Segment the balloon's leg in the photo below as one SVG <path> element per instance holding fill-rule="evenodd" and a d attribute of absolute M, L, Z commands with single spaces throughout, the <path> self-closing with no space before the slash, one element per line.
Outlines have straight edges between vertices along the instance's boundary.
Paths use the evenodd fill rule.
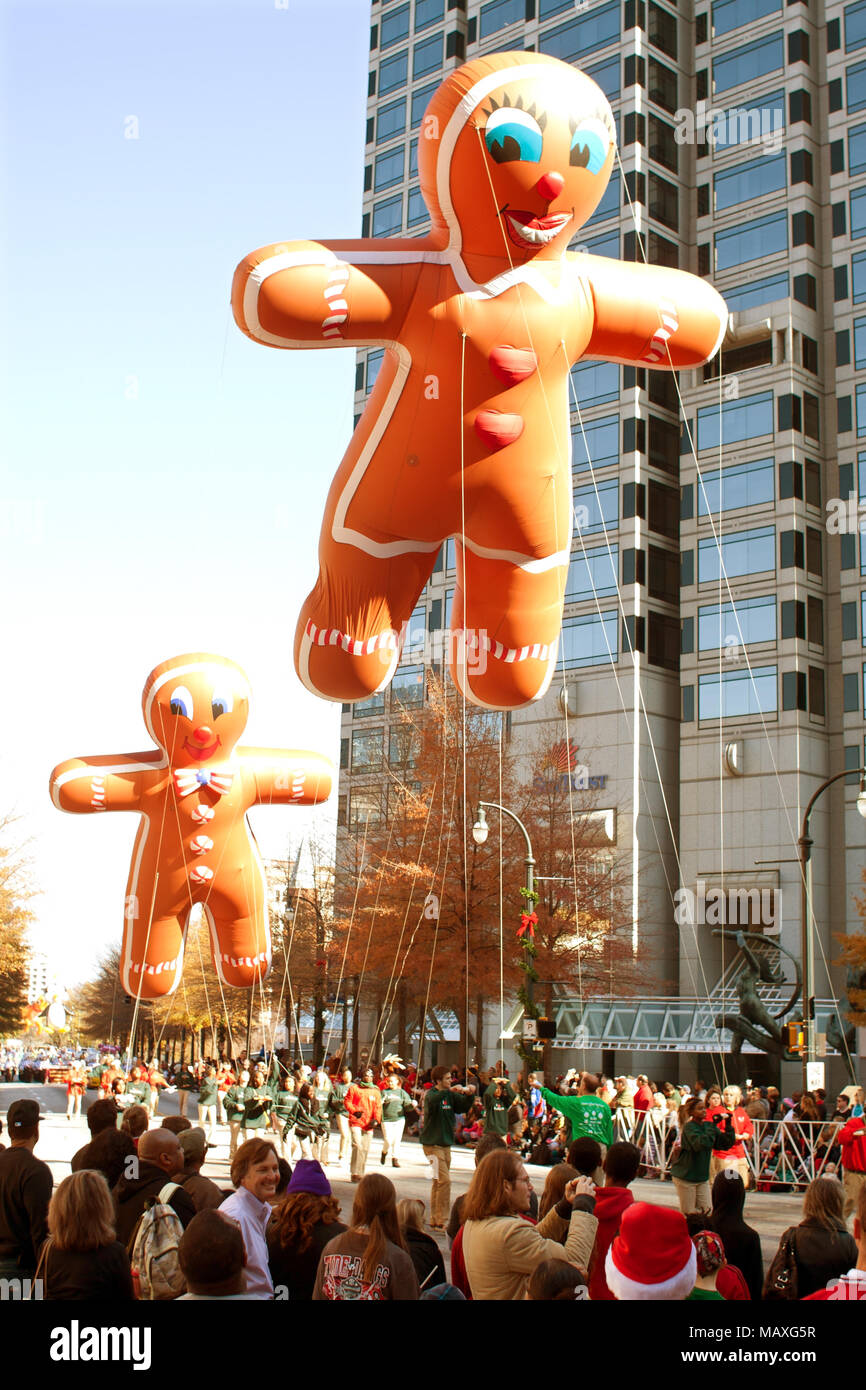
<path fill-rule="evenodd" d="M 301 611 L 295 637 L 295 666 L 305 688 L 324 698 L 337 701 L 359 701 L 389 684 L 400 658 L 405 627 L 431 571 L 437 551 L 410 552 L 382 559 L 350 546 L 331 542 L 326 549 L 323 545 L 320 576 Z"/>
<path fill-rule="evenodd" d="M 490 709 L 513 709 L 541 698 L 549 687 L 556 665 L 567 564 L 532 570 L 505 560 L 479 557 L 458 543 L 458 582 L 452 607 L 449 663 L 454 681 L 470 702 Z"/>
<path fill-rule="evenodd" d="M 184 926 L 177 914 L 161 909 L 156 903 L 153 918 L 148 924 L 147 914 L 125 923 L 121 952 L 120 976 L 122 985 L 128 995 L 146 1000 L 160 998 L 173 994 L 179 985 L 182 973 L 184 949 Z M 146 894 L 142 892 L 142 900 L 146 901 Z"/>
<path fill-rule="evenodd" d="M 237 988 L 251 988 L 268 974 L 271 963 L 271 939 L 263 897 L 256 891 L 236 895 L 217 891 L 211 894 L 203 907 L 210 929 L 212 958 L 216 972 L 225 985 Z"/>

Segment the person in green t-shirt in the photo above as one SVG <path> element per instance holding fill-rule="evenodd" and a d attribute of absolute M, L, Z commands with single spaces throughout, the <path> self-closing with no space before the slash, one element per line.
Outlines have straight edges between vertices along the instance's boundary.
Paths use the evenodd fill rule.
<path fill-rule="evenodd" d="M 245 1101 L 250 1077 L 248 1070 L 242 1070 L 238 1082 L 230 1086 L 223 1096 L 223 1104 L 229 1127 L 230 1135 L 230 1159 L 234 1157 L 238 1146 L 238 1142 L 245 1111 Z"/>
<path fill-rule="evenodd" d="M 585 1071 L 581 1076 L 578 1094 L 564 1096 L 545 1088 L 540 1089 L 545 1102 L 564 1116 L 570 1123 L 572 1140 L 583 1137 L 595 1139 L 602 1147 L 602 1161 L 606 1149 L 613 1141 L 613 1125 L 611 1107 L 596 1094 L 600 1083 L 597 1075 Z"/>
<path fill-rule="evenodd" d="M 505 1077 L 493 1077 L 483 1096 L 484 1109 L 483 1134 L 495 1133 L 503 1137 L 508 1133 L 508 1110 L 518 1094 Z"/>
<path fill-rule="evenodd" d="M 455 1139 L 454 1113 L 465 1113 L 470 1107 L 475 1091 L 475 1087 L 453 1088 L 450 1070 L 443 1066 L 436 1066 L 431 1073 L 433 1087 L 424 1094 L 423 1122 L 419 1136 L 423 1150 L 433 1169 L 431 1196 L 431 1230 L 445 1230 L 450 1213 L 450 1173 L 451 1151 Z"/>
<path fill-rule="evenodd" d="M 393 1167 L 400 1168 L 399 1153 L 407 1114 L 414 1108 L 411 1098 L 402 1087 L 400 1075 L 393 1071 L 388 1078 L 388 1083 L 382 1094 L 382 1112 L 381 1127 L 383 1135 L 383 1146 L 380 1162 L 384 1167 L 390 1155 Z"/>
<path fill-rule="evenodd" d="M 207 1137 L 209 1144 L 214 1145 L 217 1116 L 217 1109 L 218 1087 L 216 1068 L 211 1065 L 206 1068 L 199 1085 L 198 1106 L 198 1117 L 199 1125 L 203 1126 L 207 1119 L 209 1128 Z"/>

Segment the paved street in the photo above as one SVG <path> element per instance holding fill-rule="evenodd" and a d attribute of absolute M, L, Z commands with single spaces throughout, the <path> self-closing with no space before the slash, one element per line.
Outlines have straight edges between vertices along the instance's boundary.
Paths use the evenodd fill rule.
<path fill-rule="evenodd" d="M 37 1100 L 44 1115 L 36 1155 L 49 1164 L 57 1182 L 69 1174 L 71 1156 L 89 1140 L 85 1118 L 67 1121 L 65 1086 L 0 1084 L 0 1115 L 5 1123 L 7 1109 L 15 1099 L 27 1097 Z M 752 1193 L 747 1197 L 746 1220 L 761 1232 L 765 1266 L 773 1256 L 783 1229 L 801 1219 L 802 1195 Z M 398 1189 L 398 1197 L 419 1197 L 429 1204 L 430 1168 L 416 1139 L 404 1142 L 400 1170 L 386 1169 Z M 219 1127 L 217 1147 L 210 1151 L 202 1172 L 230 1191 L 227 1127 Z M 632 1185 L 636 1198 L 667 1206 L 677 1206 L 675 1191 L 669 1182 L 639 1180 Z M 473 1151 L 455 1147 L 452 1158 L 452 1197 L 466 1191 L 474 1168 Z M 341 1203 L 344 1220 L 350 1215 L 354 1189 L 345 1169 L 333 1163 L 326 1168 L 334 1193 Z M 537 1195 L 541 1195 L 549 1169 L 527 1164 Z M 380 1168 L 381 1138 L 373 1136 L 367 1171 Z M 175 1094 L 162 1097 L 160 1114 L 178 1114 L 178 1098 Z M 339 1137 L 332 1134 L 330 1154 L 336 1159 Z M 439 1242 L 447 1261 L 448 1241 L 439 1235 Z M 195 1123 L 194 1096 L 188 1117 Z M 96 1098 L 95 1090 L 87 1095 L 87 1104 Z"/>

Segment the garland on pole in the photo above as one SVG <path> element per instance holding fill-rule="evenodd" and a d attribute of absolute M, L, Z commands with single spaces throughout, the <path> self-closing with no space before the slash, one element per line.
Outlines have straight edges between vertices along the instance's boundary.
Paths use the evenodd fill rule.
<path fill-rule="evenodd" d="M 525 905 L 517 935 L 522 941 L 523 952 L 520 967 L 525 977 L 525 981 L 518 991 L 518 998 L 524 1009 L 524 1018 L 535 1019 L 539 1018 L 539 1010 L 530 994 L 528 985 L 538 983 L 539 977 L 535 969 L 534 962 L 537 952 L 534 937 L 534 929 L 538 922 L 535 906 L 539 899 L 539 893 L 522 886 L 520 893 Z M 524 1084 L 528 1092 L 528 1075 L 536 1068 L 536 1054 L 535 1049 L 526 1045 L 521 1034 L 516 1050 L 524 1067 Z"/>

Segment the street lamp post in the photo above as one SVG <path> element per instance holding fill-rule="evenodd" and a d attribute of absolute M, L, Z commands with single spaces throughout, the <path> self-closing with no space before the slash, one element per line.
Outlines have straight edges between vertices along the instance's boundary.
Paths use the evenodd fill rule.
<path fill-rule="evenodd" d="M 525 870 L 525 888 L 526 910 L 531 914 L 536 896 L 535 885 L 535 860 L 528 831 L 518 816 L 502 805 L 479 800 L 476 821 L 472 829 L 473 841 L 479 846 L 485 845 L 488 837 L 489 829 L 485 813 L 485 808 L 498 810 L 516 823 L 522 832 L 526 843 Z M 524 961 L 524 972 L 526 976 L 525 997 L 525 1017 L 536 1018 L 538 1013 L 534 1001 L 534 986 L 536 975 L 533 960 L 534 953 L 530 935 L 528 930 L 523 945 Z M 528 1074 L 534 1069 L 535 1053 L 532 1048 L 522 1055 L 526 1068 L 525 1084 L 528 1090 Z"/>
<path fill-rule="evenodd" d="M 857 812 L 866 820 L 866 766 L 856 769 L 846 769 L 823 782 L 813 794 L 805 809 L 798 846 L 801 880 L 801 933 L 803 1021 L 804 1026 L 803 1069 L 803 1092 L 808 1089 L 807 1079 L 809 1063 L 815 1061 L 814 966 L 814 938 L 811 930 L 812 894 L 811 853 L 813 842 L 809 834 L 811 813 L 817 800 L 830 785 L 853 773 L 860 776 L 860 788 L 856 804 Z"/>

